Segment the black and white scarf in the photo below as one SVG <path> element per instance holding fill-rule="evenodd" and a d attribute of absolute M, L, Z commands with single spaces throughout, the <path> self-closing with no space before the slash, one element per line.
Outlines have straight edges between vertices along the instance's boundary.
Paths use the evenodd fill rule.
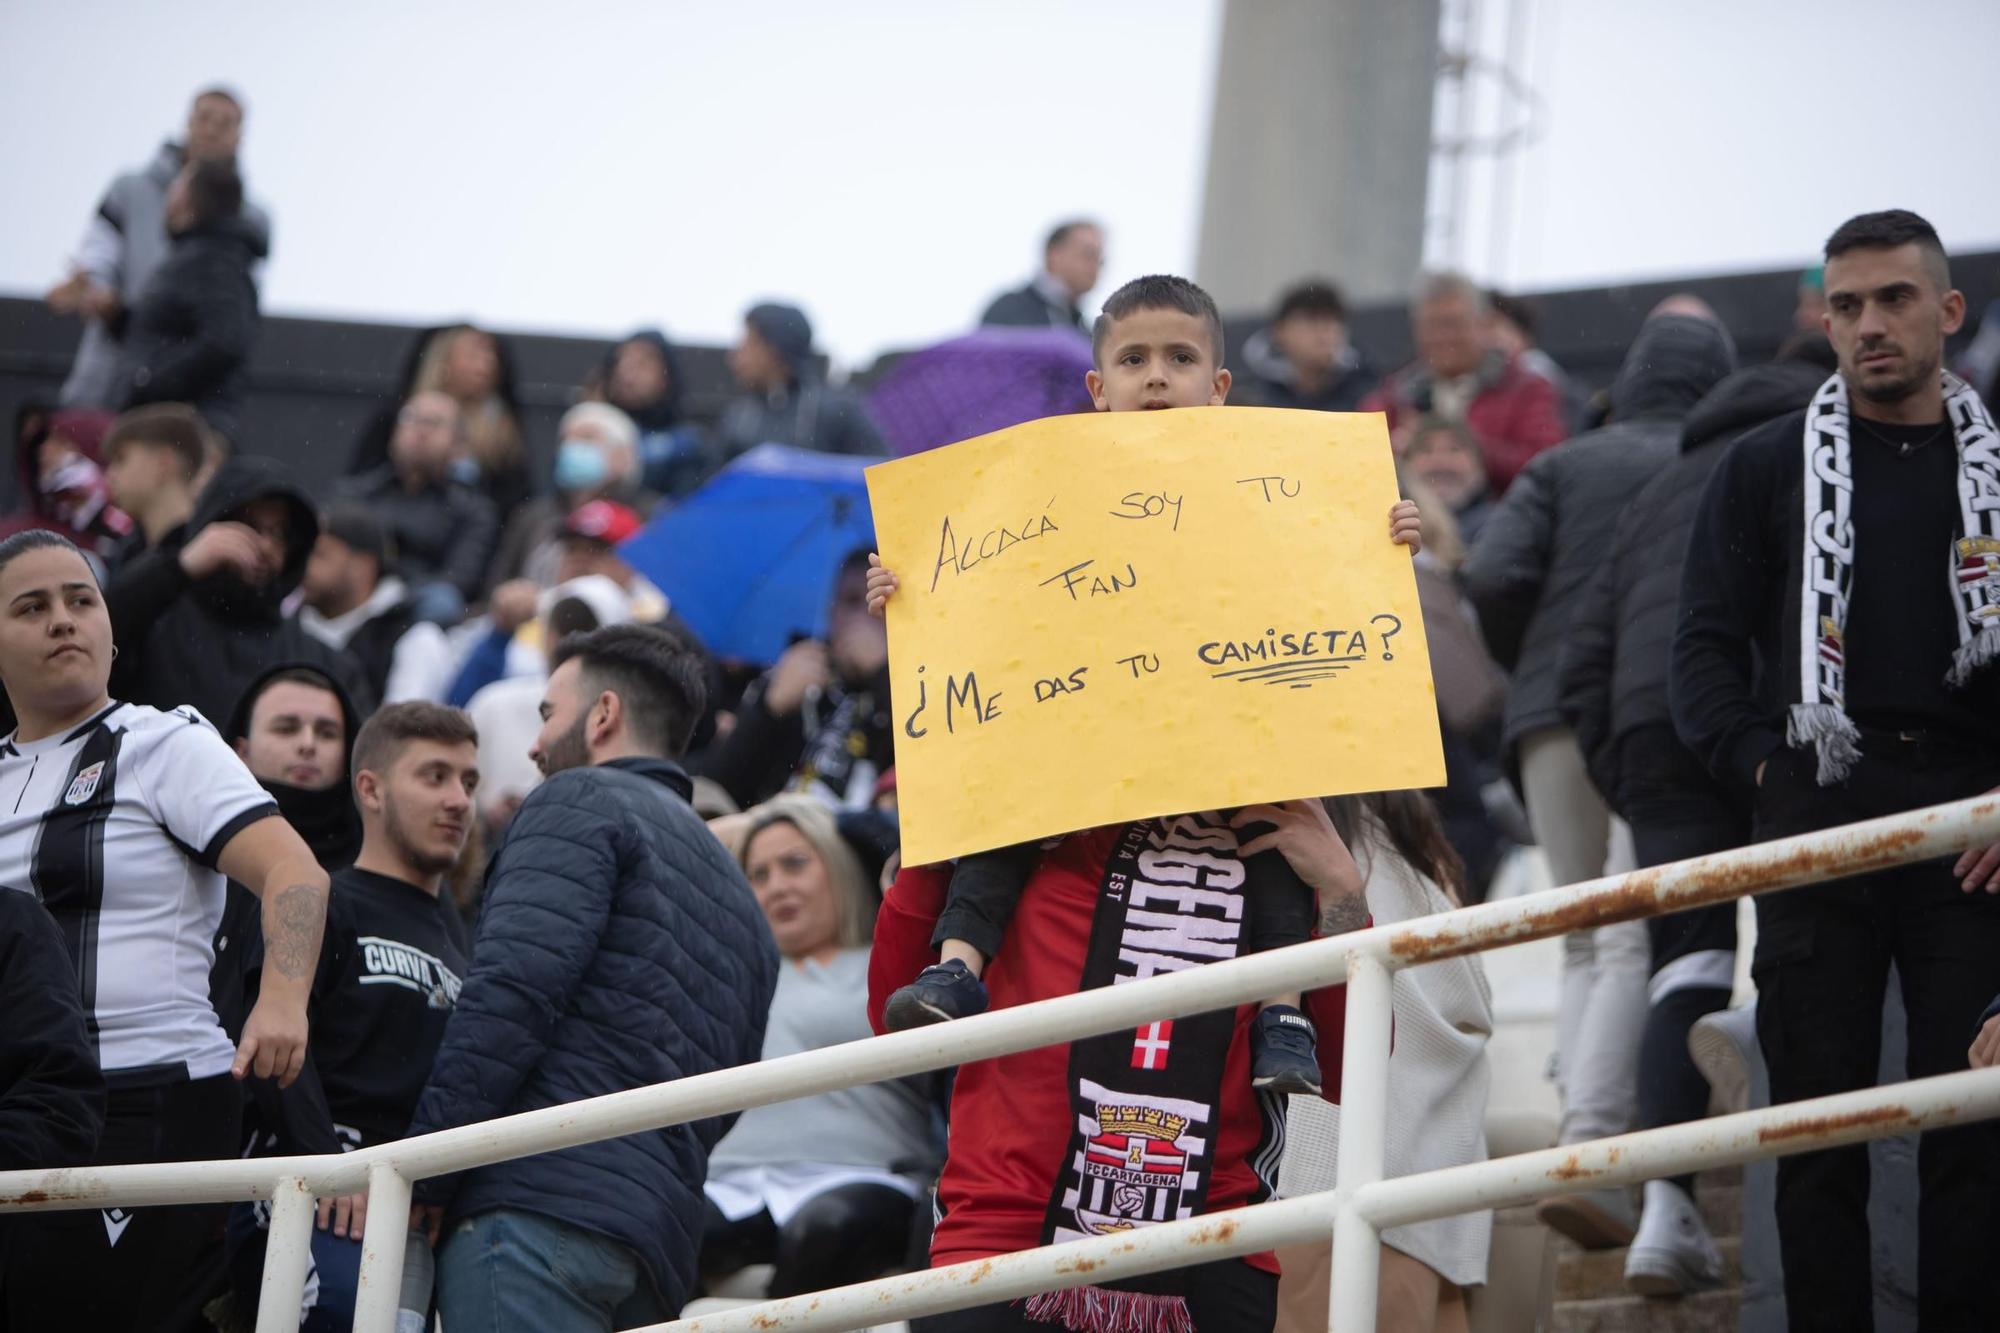
<path fill-rule="evenodd" d="M 1820 388 L 1808 410 L 1804 430 L 1804 550 L 1799 632 L 1800 700 L 1789 710 L 1788 743 L 1795 748 L 1817 747 L 1817 781 L 1822 787 L 1844 781 L 1859 755 L 1859 732 L 1845 710 L 1845 634 L 1857 541 L 1851 520 L 1853 483 L 1848 390 L 1842 375 L 1835 374 Z M 1956 439 L 1961 526 L 1939 573 L 1949 579 L 1958 614 L 1960 643 L 1946 678 L 1952 687 L 1963 686 L 1975 671 L 2000 657 L 2000 434 L 1976 392 L 1955 375 L 1943 373 L 1944 413 Z"/>

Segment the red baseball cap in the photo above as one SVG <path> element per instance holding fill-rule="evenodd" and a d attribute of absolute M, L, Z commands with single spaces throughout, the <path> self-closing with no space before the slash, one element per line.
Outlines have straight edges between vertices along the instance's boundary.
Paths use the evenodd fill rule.
<path fill-rule="evenodd" d="M 643 526 L 642 520 L 632 508 L 616 502 L 601 499 L 588 502 L 573 510 L 564 521 L 563 531 L 567 535 L 598 541 L 615 546 L 637 534 Z"/>

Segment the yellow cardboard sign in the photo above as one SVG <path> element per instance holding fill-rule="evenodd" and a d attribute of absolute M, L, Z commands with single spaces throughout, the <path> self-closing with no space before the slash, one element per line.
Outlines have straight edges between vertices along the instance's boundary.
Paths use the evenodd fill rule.
<path fill-rule="evenodd" d="M 1441 785 L 1445 774 L 1427 649 L 1409 552 L 1388 538 L 1388 514 L 1399 495 L 1381 416 L 1226 407 L 1052 417 L 868 469 L 867 477 L 881 556 L 902 582 L 887 612 L 904 861 L 915 865 L 1108 823 L 1320 795 Z"/>

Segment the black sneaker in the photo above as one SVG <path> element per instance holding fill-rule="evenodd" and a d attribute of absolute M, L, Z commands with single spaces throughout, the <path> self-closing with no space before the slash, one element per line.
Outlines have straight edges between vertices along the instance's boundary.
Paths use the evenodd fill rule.
<path fill-rule="evenodd" d="M 1264 1008 L 1259 1014 L 1253 1029 L 1253 1088 L 1279 1093 L 1319 1095 L 1322 1091 L 1321 1072 L 1316 1056 L 1316 1031 L 1310 1020 L 1296 1007 L 1275 1005 Z"/>
<path fill-rule="evenodd" d="M 900 1031 L 944 1021 L 973 1016 L 986 1010 L 989 1002 L 985 986 L 962 961 L 953 959 L 924 969 L 915 980 L 892 994 L 885 1009 L 884 1024 L 890 1031 Z"/>

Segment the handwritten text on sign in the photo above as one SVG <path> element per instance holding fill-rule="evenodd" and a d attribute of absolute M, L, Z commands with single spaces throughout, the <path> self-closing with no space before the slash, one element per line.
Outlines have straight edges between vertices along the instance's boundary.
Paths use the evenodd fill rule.
<path fill-rule="evenodd" d="M 1443 765 L 1426 647 L 1408 551 L 1388 540 L 1388 511 L 1398 496 L 1381 417 L 1258 409 L 1206 408 L 1051 418 L 869 469 L 868 482 L 883 559 L 902 579 L 888 616 L 904 858 L 914 865 L 1105 823 L 1275 800 L 1442 783 Z"/>

